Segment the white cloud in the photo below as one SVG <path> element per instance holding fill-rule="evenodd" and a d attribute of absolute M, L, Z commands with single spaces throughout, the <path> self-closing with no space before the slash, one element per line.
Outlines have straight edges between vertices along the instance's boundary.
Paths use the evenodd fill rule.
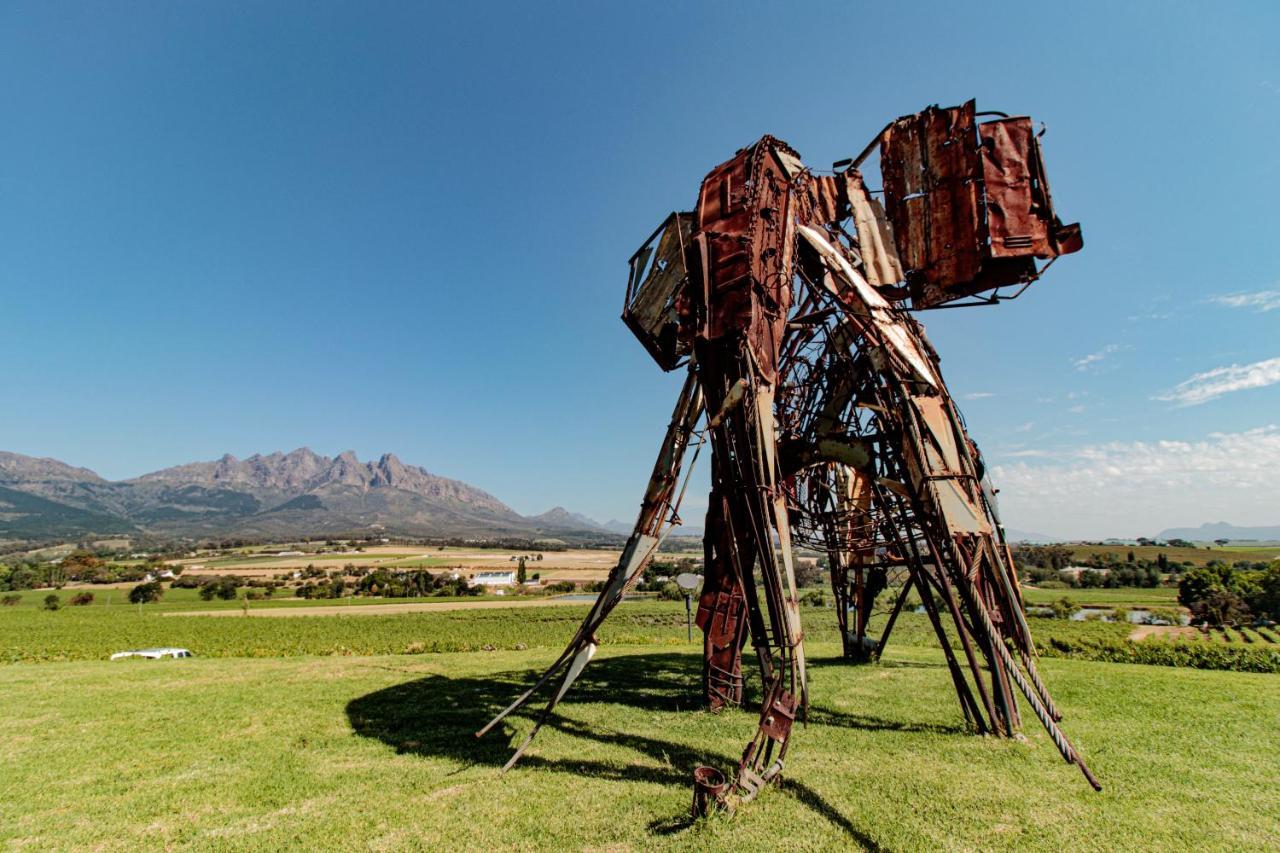
<path fill-rule="evenodd" d="M 1119 442 L 1089 446 L 1052 454 L 1053 461 L 1038 463 L 1021 461 L 993 466 L 992 477 L 999 495 L 1005 523 L 1014 528 L 1040 530 L 1077 538 L 1153 535 L 1166 528 L 1222 520 L 1241 525 L 1272 525 L 1280 523 L 1280 454 L 1280 426 L 1272 425 L 1237 433 L 1214 433 L 1199 441 Z M 1016 455 L 1024 458 L 1035 451 L 1025 451 Z"/>
<path fill-rule="evenodd" d="M 1198 405 L 1235 391 L 1264 387 L 1280 382 L 1280 357 L 1243 365 L 1233 365 L 1195 374 L 1166 393 L 1155 396 L 1157 400 L 1177 403 L 1182 406 Z"/>
<path fill-rule="evenodd" d="M 991 392 L 974 392 L 963 395 L 963 399 L 968 400 L 976 400 L 990 398 L 995 396 L 995 394 Z"/>
<path fill-rule="evenodd" d="M 1015 433 L 1025 433 L 1031 431 L 1035 426 L 1035 421 L 1029 421 L 1015 427 L 1011 430 Z"/>
<path fill-rule="evenodd" d="M 1226 307 L 1251 309 L 1256 312 L 1266 312 L 1280 308 L 1280 290 L 1264 290 L 1254 292 L 1217 295 L 1209 297 L 1209 301 Z"/>
<path fill-rule="evenodd" d="M 1087 408 L 1085 405 L 1076 405 L 1066 409 L 1070 413 L 1080 414 L 1085 412 Z"/>
<path fill-rule="evenodd" d="M 1084 372 L 1099 369 L 1104 361 L 1112 355 L 1116 353 L 1129 348 L 1125 345 L 1117 344 L 1109 344 L 1099 350 L 1072 361 L 1073 366 L 1079 371 Z"/>

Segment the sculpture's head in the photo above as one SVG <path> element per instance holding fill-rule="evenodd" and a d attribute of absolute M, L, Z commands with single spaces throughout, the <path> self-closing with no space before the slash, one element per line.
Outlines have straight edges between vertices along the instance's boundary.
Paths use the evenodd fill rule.
<path fill-rule="evenodd" d="M 767 304 L 785 311 L 790 302 L 782 292 L 800 254 L 790 251 L 797 224 L 826 228 L 857 269 L 888 300 L 913 311 L 948 305 L 992 304 L 1019 295 L 1055 258 L 1083 247 L 1079 225 L 1063 225 L 1054 212 L 1039 143 L 1030 118 L 976 112 L 973 101 L 951 109 L 934 107 L 893 121 L 855 158 L 834 164 L 835 174 L 815 175 L 784 142 L 767 136 L 715 169 L 704 179 L 696 212 L 672 213 L 633 256 L 622 319 L 665 371 L 676 368 L 690 354 L 694 336 L 717 337 L 739 317 L 743 332 L 752 337 L 761 322 L 746 303 L 760 293 Z M 858 167 L 878 149 L 884 201 L 865 188 Z"/>

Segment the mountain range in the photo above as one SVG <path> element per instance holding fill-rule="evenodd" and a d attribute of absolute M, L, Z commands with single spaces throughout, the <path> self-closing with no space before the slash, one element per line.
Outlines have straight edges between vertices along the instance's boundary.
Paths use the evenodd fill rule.
<path fill-rule="evenodd" d="M 1211 542 L 1218 539 L 1225 539 L 1233 541 L 1280 541 L 1280 526 L 1240 527 L 1221 521 L 1214 523 L 1206 523 L 1196 527 L 1166 529 L 1160 532 L 1155 538 L 1166 541 L 1174 538 L 1197 542 Z"/>
<path fill-rule="evenodd" d="M 351 450 L 331 458 L 304 447 L 288 453 L 278 452 L 241 459 L 228 454 L 217 460 L 180 465 L 122 481 L 107 481 L 92 471 L 50 459 L 0 452 L 0 539 L 47 539 L 110 535 L 291 537 L 379 529 L 395 534 L 428 536 L 521 537 L 566 533 L 601 534 L 630 531 L 630 526 L 615 522 L 600 524 L 559 507 L 535 517 L 523 517 L 494 496 L 464 482 L 440 477 L 387 453 L 375 461 L 361 462 Z"/>

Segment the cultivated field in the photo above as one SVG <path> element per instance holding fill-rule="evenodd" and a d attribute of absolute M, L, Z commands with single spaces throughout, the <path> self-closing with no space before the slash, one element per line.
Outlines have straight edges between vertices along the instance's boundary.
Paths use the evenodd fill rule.
<path fill-rule="evenodd" d="M 528 574 L 539 573 L 544 581 L 569 580 L 581 582 L 603 579 L 617 561 L 619 551 L 596 549 L 571 549 L 563 551 L 550 551 L 384 545 L 369 547 L 359 552 L 311 554 L 283 556 L 253 551 L 231 556 L 196 557 L 170 561 L 170 565 L 180 565 L 192 573 L 268 578 L 302 569 L 309 565 L 328 571 L 338 570 L 348 565 L 364 568 L 424 569 L 434 572 L 456 572 L 468 576 L 480 571 L 502 571 L 515 569 L 521 556 L 525 556 Z M 270 550 L 291 550 L 284 545 Z"/>

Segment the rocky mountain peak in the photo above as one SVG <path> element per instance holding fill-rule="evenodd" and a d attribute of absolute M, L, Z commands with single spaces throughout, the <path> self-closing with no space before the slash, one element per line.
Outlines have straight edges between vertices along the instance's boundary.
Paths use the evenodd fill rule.
<path fill-rule="evenodd" d="M 98 483 L 105 482 L 98 474 L 86 468 L 74 467 L 55 459 L 33 457 L 15 453 L 0 452 L 0 481 L 23 481 L 28 480 L 90 482 Z"/>

